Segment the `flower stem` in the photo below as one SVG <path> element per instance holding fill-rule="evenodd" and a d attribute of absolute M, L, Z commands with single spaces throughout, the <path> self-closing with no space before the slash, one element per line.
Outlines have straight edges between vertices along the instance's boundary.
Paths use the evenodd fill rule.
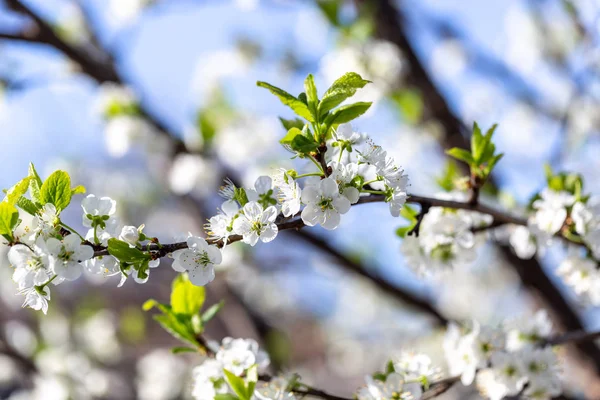
<path fill-rule="evenodd" d="M 43 290 L 44 288 L 58 277 L 59 276 L 55 274 L 55 275 L 51 277 L 48 281 L 43 284 L 38 287 Z"/>
<path fill-rule="evenodd" d="M 299 178 L 307 177 L 312 176 L 322 176 L 324 175 L 320 172 L 315 172 L 313 173 L 307 173 L 299 175 L 296 176 L 296 179 Z"/>
<path fill-rule="evenodd" d="M 82 241 L 85 241 L 85 238 L 74 229 L 69 226 L 61 221 L 60 224 L 62 226 L 68 230 L 72 233 L 73 233 L 80 237 Z"/>
<path fill-rule="evenodd" d="M 94 225 L 94 242 L 95 244 L 99 244 L 100 242 L 97 235 L 97 226 L 99 225 Z"/>
<path fill-rule="evenodd" d="M 382 195 L 386 193 L 384 191 L 361 189 L 361 192 L 364 193 L 376 194 L 380 194 Z"/>
<path fill-rule="evenodd" d="M 344 151 L 344 147 L 342 146 L 340 149 L 340 151 L 338 159 L 338 163 L 341 163 L 342 157 Z"/>
<path fill-rule="evenodd" d="M 363 183 L 363 187 L 372 183 L 378 182 L 381 180 L 376 178 L 377 179 L 373 179 Z"/>
<path fill-rule="evenodd" d="M 313 157 L 311 156 L 309 156 L 309 158 L 318 168 L 322 173 L 324 176 L 325 172 L 318 161 Z"/>

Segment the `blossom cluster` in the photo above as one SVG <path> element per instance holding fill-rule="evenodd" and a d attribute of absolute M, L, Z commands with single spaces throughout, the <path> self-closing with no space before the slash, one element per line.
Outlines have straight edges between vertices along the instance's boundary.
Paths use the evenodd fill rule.
<path fill-rule="evenodd" d="M 8 252 L 8 260 L 14 268 L 13 279 L 17 285 L 20 293 L 25 296 L 24 305 L 46 313 L 51 295 L 49 284 L 58 285 L 64 282 L 77 280 L 84 271 L 95 275 L 112 276 L 121 274 L 121 287 L 129 275 L 137 282 L 142 284 L 148 280 L 149 270 L 145 268 L 123 268 L 117 259 L 111 255 L 103 255 L 95 257 L 93 245 L 107 246 L 109 239 L 118 237 L 132 247 L 138 246 L 141 239 L 146 239 L 142 231 L 143 227 L 124 226 L 120 229 L 119 221 L 116 215 L 116 202 L 108 197 L 98 197 L 91 194 L 82 200 L 83 215 L 82 223 L 88 230 L 84 238 L 62 223 L 56 206 L 48 202 L 34 215 L 21 213 L 23 220 L 15 231 L 17 245 L 13 245 Z M 147 268 L 154 268 L 159 265 L 160 259 L 148 260 Z"/>
<path fill-rule="evenodd" d="M 476 322 L 465 332 L 455 324 L 449 325 L 444 344 L 444 348 L 451 375 L 460 375 L 463 385 L 470 385 L 475 381 L 483 394 L 492 400 L 497 400 L 522 393 L 524 399 L 550 399 L 560 394 L 562 390 L 560 384 L 560 371 L 557 357 L 552 348 L 544 345 L 544 340 L 548 338 L 552 330 L 552 326 L 545 311 L 539 311 L 534 317 L 510 322 L 499 328 L 483 327 Z"/>
<path fill-rule="evenodd" d="M 562 261 L 557 271 L 566 284 L 571 287 L 584 303 L 600 305 L 600 272 L 597 267 L 600 259 L 600 199 L 596 197 L 583 196 L 581 192 L 582 184 L 581 178 L 575 175 L 562 175 L 554 178 L 554 182 L 569 179 L 575 184 L 558 184 L 554 183 L 554 187 L 549 186 L 536 195 L 531 204 L 533 212 L 528 221 L 528 226 L 515 229 L 512 234 L 510 241 L 518 255 L 522 258 L 530 258 L 537 252 L 542 252 L 559 238 L 571 242 L 567 257 Z"/>
<path fill-rule="evenodd" d="M 401 247 L 403 254 L 406 258 L 407 264 L 420 275 L 431 275 L 435 276 L 448 271 L 452 268 L 464 265 L 474 261 L 477 255 L 476 249 L 483 242 L 478 240 L 472 229 L 488 226 L 492 221 L 492 216 L 472 211 L 450 209 L 441 207 L 431 207 L 423 217 L 419 229 L 419 235 L 409 235 L 404 238 Z M 436 197 L 445 200 L 466 201 L 466 193 L 460 192 L 441 193 Z"/>
<path fill-rule="evenodd" d="M 441 374 L 439 369 L 432 366 L 431 360 L 426 354 L 408 353 L 404 353 L 398 361 L 389 363 L 384 373 L 377 373 L 372 376 L 367 376 L 365 386 L 359 389 L 356 395 L 357 400 L 405 399 L 405 400 L 420 399 L 423 392 L 423 386 L 427 386 L 432 383 L 438 380 Z"/>
<path fill-rule="evenodd" d="M 231 389 L 227 386 L 225 371 L 233 374 L 236 376 L 241 376 L 247 372 L 247 370 L 256 364 L 258 373 L 264 373 L 269 365 L 270 361 L 268 354 L 259 349 L 258 343 L 252 339 L 235 339 L 228 337 L 223 339 L 220 345 L 213 343 L 209 343 L 209 345 L 215 353 L 215 357 L 207 359 L 193 370 L 194 385 L 192 391 L 192 396 L 197 400 L 211 400 L 218 394 L 222 394 L 229 393 Z"/>

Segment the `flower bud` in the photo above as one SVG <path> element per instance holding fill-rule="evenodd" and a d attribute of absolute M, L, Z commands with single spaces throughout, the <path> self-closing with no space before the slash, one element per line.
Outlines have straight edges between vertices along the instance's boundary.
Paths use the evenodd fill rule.
<path fill-rule="evenodd" d="M 124 226 L 122 229 L 120 236 L 120 239 L 130 244 L 131 245 L 135 246 L 139 240 L 139 233 L 137 228 L 133 226 Z"/>

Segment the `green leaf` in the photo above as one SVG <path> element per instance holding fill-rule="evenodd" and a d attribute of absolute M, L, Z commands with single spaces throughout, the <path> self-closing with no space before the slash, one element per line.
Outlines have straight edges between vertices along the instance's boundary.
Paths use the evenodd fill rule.
<path fill-rule="evenodd" d="M 302 117 L 311 122 L 314 122 L 314 119 L 306 103 L 295 97 L 289 93 L 281 89 L 269 84 L 265 82 L 258 81 L 257 86 L 265 88 L 278 97 L 283 104 L 289 107 L 298 115 Z"/>
<path fill-rule="evenodd" d="M 455 189 L 456 183 L 460 176 L 460 172 L 457 163 L 450 159 L 449 159 L 446 165 L 443 175 L 437 177 L 436 180 L 437 184 L 444 190 L 449 192 Z"/>
<path fill-rule="evenodd" d="M 151 258 L 150 255 L 139 250 L 139 249 L 130 247 L 128 243 L 114 238 L 108 239 L 108 250 L 110 254 L 118 259 L 119 261 L 129 263 L 139 263 L 145 260 L 149 260 Z"/>
<path fill-rule="evenodd" d="M 479 152 L 480 145 L 483 138 L 481 131 L 477 123 L 475 122 L 474 121 L 473 127 L 473 131 L 471 139 L 471 152 L 473 156 Z"/>
<path fill-rule="evenodd" d="M 213 305 L 205 311 L 202 315 L 201 320 L 203 324 L 205 324 L 209 321 L 223 308 L 224 304 L 225 304 L 223 299 L 218 303 Z"/>
<path fill-rule="evenodd" d="M 295 151 L 302 154 L 308 154 L 317 150 L 320 145 L 310 137 L 310 138 L 303 135 L 296 135 L 289 146 Z"/>
<path fill-rule="evenodd" d="M 193 285 L 185 275 L 180 274 L 173 280 L 171 295 L 171 306 L 174 313 L 190 316 L 199 313 L 199 312 L 203 305 L 205 300 L 205 288 Z"/>
<path fill-rule="evenodd" d="M 349 122 L 363 114 L 369 109 L 372 103 L 370 102 L 359 102 L 343 106 L 342 106 L 334 110 L 326 117 L 324 123 L 328 128 L 334 124 L 340 124 Z"/>
<path fill-rule="evenodd" d="M 358 74 L 350 71 L 335 81 L 329 89 L 325 93 L 318 107 L 318 112 L 320 116 L 323 116 L 332 109 L 336 107 L 344 101 L 355 94 L 357 90 L 362 88 L 367 84 L 371 82 L 364 79 Z"/>
<path fill-rule="evenodd" d="M 161 315 L 154 315 L 154 319 L 168 332 L 177 339 L 190 344 L 194 346 L 199 346 L 199 344 L 195 337 L 193 330 L 185 323 L 179 319 L 173 314 L 165 314 Z"/>
<path fill-rule="evenodd" d="M 302 130 L 305 124 L 302 120 L 297 118 L 295 119 L 290 120 L 279 117 L 279 119 L 286 130 L 288 131 L 292 128 L 296 128 L 300 130 Z"/>
<path fill-rule="evenodd" d="M 152 299 L 148 299 L 142 306 L 142 308 L 144 311 L 148 311 L 155 307 L 159 307 L 160 303 L 156 300 Z"/>
<path fill-rule="evenodd" d="M 338 0 L 317 0 L 317 5 L 321 10 L 324 15 L 333 26 L 338 26 L 339 22 L 338 13 L 340 5 Z"/>
<path fill-rule="evenodd" d="M 12 238 L 12 233 L 18 222 L 18 211 L 15 206 L 7 202 L 0 202 L 0 235 L 5 235 Z"/>
<path fill-rule="evenodd" d="M 406 89 L 398 92 L 393 95 L 392 98 L 397 105 L 403 119 L 412 124 L 418 123 L 422 118 L 424 106 L 421 94 L 415 90 Z"/>
<path fill-rule="evenodd" d="M 86 189 L 83 185 L 79 185 L 71 189 L 71 194 L 74 195 L 80 194 L 84 194 L 86 193 Z"/>
<path fill-rule="evenodd" d="M 40 203 L 45 204 L 49 203 L 54 204 L 58 211 L 64 210 L 69 204 L 71 200 L 71 182 L 68 173 L 59 170 L 50 175 L 43 184 L 40 190 Z"/>
<path fill-rule="evenodd" d="M 246 389 L 246 385 L 243 378 L 237 376 L 231 372 L 226 369 L 223 369 L 226 379 L 229 385 L 234 392 L 238 395 L 240 399 L 245 400 L 250 400 L 250 398 L 247 394 Z"/>
<path fill-rule="evenodd" d="M 446 155 L 447 154 L 452 157 L 461 161 L 463 161 L 471 165 L 474 163 L 473 157 L 472 157 L 471 153 L 463 149 L 457 148 L 456 147 L 446 151 Z"/>
<path fill-rule="evenodd" d="M 43 184 L 41 179 L 37 172 L 33 163 L 29 163 L 29 177 L 31 177 L 30 186 L 29 188 L 31 197 L 34 202 L 40 202 L 40 190 Z"/>
<path fill-rule="evenodd" d="M 401 209 L 400 214 L 401 216 L 409 221 L 416 221 L 419 213 L 415 208 L 408 205 L 406 205 Z"/>
<path fill-rule="evenodd" d="M 481 164 L 487 162 L 494 155 L 495 149 L 495 145 L 491 142 L 492 136 L 498 124 L 494 124 L 486 133 L 482 138 L 479 143 L 477 151 L 473 155 L 474 159 L 477 164 Z"/>
<path fill-rule="evenodd" d="M 286 145 L 291 145 L 291 142 L 292 144 L 294 138 L 299 135 L 302 135 L 302 131 L 298 128 L 297 127 L 293 127 L 288 130 L 288 131 L 286 135 L 280 140 L 280 143 Z"/>
<path fill-rule="evenodd" d="M 36 215 L 37 213 L 41 208 L 40 206 L 34 203 L 30 200 L 28 198 L 21 196 L 17 201 L 16 205 L 23 210 L 28 213 L 32 215 Z"/>
<path fill-rule="evenodd" d="M 396 235 L 401 238 L 405 238 L 409 232 L 413 229 L 416 224 L 416 222 L 406 227 L 400 227 L 396 229 Z"/>
<path fill-rule="evenodd" d="M 309 74 L 305 80 L 304 85 L 306 96 L 307 96 L 308 106 L 315 121 L 318 121 L 317 107 L 319 103 L 317 89 L 315 84 L 313 75 Z"/>
<path fill-rule="evenodd" d="M 214 396 L 214 400 L 238 400 L 240 399 L 236 396 L 232 394 L 227 393 L 225 394 L 217 394 Z"/>
<path fill-rule="evenodd" d="M 193 348 L 182 346 L 180 347 L 175 347 L 171 348 L 171 352 L 174 354 L 187 353 L 194 353 L 198 352 L 198 350 Z"/>
<path fill-rule="evenodd" d="M 16 205 L 19 199 L 27 192 L 31 178 L 32 177 L 26 177 L 20 181 L 8 190 L 6 192 L 6 196 L 3 201 L 8 203 L 12 205 Z"/>

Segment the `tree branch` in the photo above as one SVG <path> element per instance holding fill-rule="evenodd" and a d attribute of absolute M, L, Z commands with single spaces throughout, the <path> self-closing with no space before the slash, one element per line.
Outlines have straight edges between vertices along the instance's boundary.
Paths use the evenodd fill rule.
<path fill-rule="evenodd" d="M 407 36 L 404 18 L 391 0 L 370 1 L 366 0 L 356 0 L 360 4 L 366 3 L 373 7 L 376 31 L 377 36 L 393 43 L 402 51 L 409 65 L 409 76 L 407 81 L 420 89 L 427 107 L 426 115 L 439 121 L 446 128 L 442 140 L 444 148 L 460 147 L 466 150 L 469 146 L 468 141 L 462 133 L 466 131 L 465 126 L 461 120 L 455 116 L 441 93 L 436 86 L 421 62 Z M 546 306 L 553 310 L 557 321 L 568 331 L 582 330 L 584 325 L 578 314 L 570 306 L 560 291 L 550 280 L 537 260 L 521 260 L 513 254 L 512 249 L 507 246 L 499 246 L 503 256 L 518 273 L 524 285 L 534 292 L 539 293 Z M 595 371 L 595 381 L 600 377 L 600 349 L 592 343 L 583 345 L 577 344 L 579 355 L 593 362 Z"/>

